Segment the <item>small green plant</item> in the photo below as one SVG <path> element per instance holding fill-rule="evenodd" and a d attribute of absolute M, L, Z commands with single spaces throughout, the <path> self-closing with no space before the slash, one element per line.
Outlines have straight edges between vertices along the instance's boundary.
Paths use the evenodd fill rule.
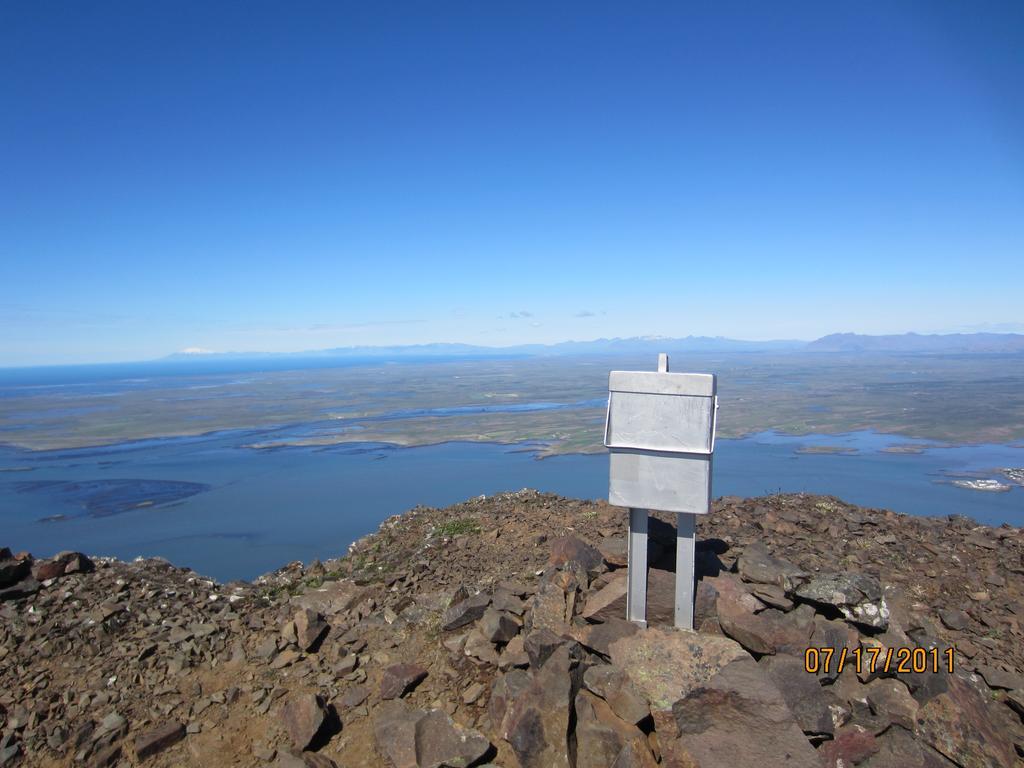
<path fill-rule="evenodd" d="M 447 537 L 454 537 L 460 535 L 475 534 L 480 532 L 480 527 L 477 521 L 467 518 L 446 521 L 438 526 L 434 531 L 438 536 Z"/>

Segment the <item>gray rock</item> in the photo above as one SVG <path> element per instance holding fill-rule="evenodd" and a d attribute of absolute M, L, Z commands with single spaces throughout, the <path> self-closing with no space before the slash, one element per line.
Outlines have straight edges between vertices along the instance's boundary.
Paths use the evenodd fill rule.
<path fill-rule="evenodd" d="M 787 592 L 792 591 L 807 579 L 807 574 L 790 562 L 772 556 L 764 545 L 760 543 L 750 543 L 743 551 L 737 561 L 737 570 L 744 581 L 777 586 Z"/>
<path fill-rule="evenodd" d="M 961 631 L 968 627 L 970 623 L 970 618 L 963 610 L 953 609 L 946 610 L 940 609 L 938 613 L 940 620 L 945 627 L 957 631 Z"/>
<path fill-rule="evenodd" d="M 475 622 L 481 618 L 490 603 L 490 596 L 482 592 L 452 604 L 443 612 L 441 624 L 444 631 L 451 631 Z"/>
<path fill-rule="evenodd" d="M 570 641 L 547 628 L 543 628 L 532 632 L 524 638 L 524 650 L 529 659 L 530 666 L 535 669 L 541 668 L 554 651 L 558 648 L 565 645 Z"/>
<path fill-rule="evenodd" d="M 889 621 L 889 610 L 885 600 L 882 588 L 877 579 L 869 575 L 860 573 L 845 573 L 843 574 L 819 574 L 795 589 L 794 594 L 800 599 L 821 605 L 826 605 L 838 609 L 847 620 L 853 623 L 875 629 L 886 629 Z"/>
<path fill-rule="evenodd" d="M 982 676 L 989 687 L 993 689 L 1016 690 L 1024 690 L 1024 676 L 1013 672 L 1008 672 L 1004 670 L 990 666 L 982 665 L 977 668 L 977 672 Z"/>
<path fill-rule="evenodd" d="M 395 768 L 455 768 L 472 765 L 481 759 L 491 748 L 490 742 L 478 731 L 458 725 L 443 711 L 434 708 L 428 712 L 413 708 L 403 701 L 386 701 L 378 710 L 374 723 L 374 734 L 377 748 Z"/>
<path fill-rule="evenodd" d="M 41 582 L 30 576 L 26 576 L 17 582 L 0 590 L 0 601 L 15 600 L 25 598 L 37 593 L 41 588 Z"/>
<path fill-rule="evenodd" d="M 473 765 L 491 749 L 491 744 L 480 732 L 456 724 L 449 715 L 438 709 L 432 709 L 419 719 L 415 727 L 415 740 L 417 768 L 454 768 Z"/>
<path fill-rule="evenodd" d="M 816 676 L 806 672 L 803 659 L 795 656 L 786 655 L 764 656 L 758 663 L 775 685 L 793 714 L 799 727 L 807 735 L 831 735 L 836 731 L 832 708 L 838 706 L 839 702 L 835 695 L 820 685 Z"/>

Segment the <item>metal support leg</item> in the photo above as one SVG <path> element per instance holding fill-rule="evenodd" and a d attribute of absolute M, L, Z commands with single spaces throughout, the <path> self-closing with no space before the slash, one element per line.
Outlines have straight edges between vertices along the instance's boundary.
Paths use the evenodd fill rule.
<path fill-rule="evenodd" d="M 695 556 L 695 527 L 696 515 L 689 513 L 678 513 L 677 518 L 676 585 L 675 592 L 675 627 L 692 631 L 694 620 Z"/>
<path fill-rule="evenodd" d="M 627 619 L 646 627 L 647 566 L 648 522 L 648 511 L 643 509 L 630 508 L 629 519 L 627 586 Z"/>

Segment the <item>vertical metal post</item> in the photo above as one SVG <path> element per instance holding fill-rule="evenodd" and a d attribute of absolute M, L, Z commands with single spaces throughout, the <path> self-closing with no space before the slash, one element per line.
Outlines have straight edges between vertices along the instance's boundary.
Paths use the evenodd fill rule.
<path fill-rule="evenodd" d="M 629 515 L 628 555 L 627 572 L 627 619 L 646 627 L 647 569 L 648 513 L 647 509 L 630 508 Z"/>
<path fill-rule="evenodd" d="M 692 630 L 694 621 L 695 544 L 695 529 L 696 515 L 691 513 L 677 513 L 675 609 L 675 627 Z"/>

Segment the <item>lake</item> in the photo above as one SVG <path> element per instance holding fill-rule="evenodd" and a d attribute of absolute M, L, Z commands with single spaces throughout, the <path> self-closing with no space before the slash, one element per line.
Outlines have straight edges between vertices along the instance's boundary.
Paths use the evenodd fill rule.
<path fill-rule="evenodd" d="M 32 452 L 0 446 L 0 544 L 46 557 L 64 548 L 117 557 L 160 556 L 218 579 L 251 578 L 291 561 L 340 556 L 352 541 L 376 529 L 381 520 L 417 505 L 445 506 L 470 497 L 529 487 L 580 498 L 601 498 L 607 494 L 607 455 L 568 455 L 539 460 L 526 447 L 462 442 L 412 448 L 373 444 L 255 450 L 243 447 L 261 432 L 238 430 L 198 437 L 155 439 L 106 447 Z M 1024 486 L 1000 493 L 969 490 L 950 484 L 955 478 L 994 478 L 1009 483 L 996 469 L 1024 466 L 1024 447 L 988 445 L 950 447 L 867 431 L 842 435 L 793 437 L 766 432 L 743 439 L 717 441 L 714 471 L 714 495 L 761 495 L 781 491 L 833 494 L 854 503 L 922 515 L 964 514 L 987 524 L 1024 524 Z M 919 453 L 885 453 L 883 449 L 914 444 Z M 806 453 L 822 446 L 846 449 L 846 453 Z"/>

